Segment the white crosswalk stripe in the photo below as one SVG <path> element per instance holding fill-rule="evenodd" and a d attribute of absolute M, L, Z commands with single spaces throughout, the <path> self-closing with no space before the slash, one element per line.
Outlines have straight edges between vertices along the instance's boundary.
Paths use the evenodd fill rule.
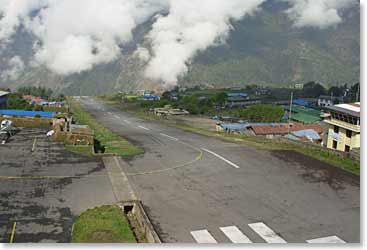
<path fill-rule="evenodd" d="M 270 228 L 268 226 L 261 222 L 256 223 L 248 224 L 251 229 L 253 230 L 262 238 L 268 243 L 287 243 L 285 240 L 278 235 Z"/>
<path fill-rule="evenodd" d="M 262 222 L 258 222 L 247 225 L 267 243 L 287 243 L 287 241 L 281 237 L 268 226 Z M 215 236 L 219 230 L 233 243 L 254 243 L 251 239 L 241 231 L 241 229 L 234 225 L 231 226 L 221 227 L 215 232 L 213 232 Z M 209 231 L 205 229 L 202 230 L 192 231 L 190 233 L 197 243 L 218 243 L 217 241 Z M 327 237 L 317 238 L 304 241 L 307 243 L 314 243 L 318 244 L 320 243 L 333 244 L 348 243 L 337 236 L 329 236 Z"/>
<path fill-rule="evenodd" d="M 234 243 L 252 243 L 252 241 L 245 235 L 235 226 L 230 226 L 226 227 L 220 227 L 220 230 Z"/>
<path fill-rule="evenodd" d="M 217 242 L 211 234 L 206 230 L 199 230 L 197 231 L 191 231 L 191 234 L 195 240 L 199 243 L 217 243 Z"/>
<path fill-rule="evenodd" d="M 346 243 L 345 241 L 341 239 L 337 236 L 331 236 L 327 237 L 319 238 L 308 240 L 305 241 L 308 243 L 317 243 L 315 244 L 322 243 Z"/>

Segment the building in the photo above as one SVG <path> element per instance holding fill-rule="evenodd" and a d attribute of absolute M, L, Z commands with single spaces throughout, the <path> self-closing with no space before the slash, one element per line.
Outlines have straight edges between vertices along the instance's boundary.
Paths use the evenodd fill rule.
<path fill-rule="evenodd" d="M 260 104 L 261 102 L 261 100 L 257 98 L 250 98 L 247 93 L 227 93 L 227 98 L 225 102 L 225 106 L 230 108 L 237 107 L 243 107 L 251 105 Z"/>
<path fill-rule="evenodd" d="M 340 104 L 328 107 L 327 111 L 330 115 L 325 117 L 324 122 L 327 126 L 326 125 L 327 133 L 327 148 L 334 149 L 340 151 L 349 152 L 353 149 L 360 148 L 360 103 L 359 102 L 355 103 L 345 104 Z"/>
<path fill-rule="evenodd" d="M 306 130 L 307 130 L 308 133 L 311 129 L 312 130 L 319 134 L 323 134 L 323 130 L 322 127 L 318 124 L 311 124 L 307 125 L 300 123 L 295 122 L 290 124 L 286 123 L 275 123 L 265 124 L 253 125 L 249 128 L 252 130 L 254 135 L 261 136 L 265 136 L 269 138 L 272 138 L 278 136 L 282 136 L 293 133 L 294 132 Z M 297 133 L 293 135 L 295 135 L 301 138 L 303 133 Z"/>
<path fill-rule="evenodd" d="M 182 109 L 174 109 L 172 108 L 168 105 L 164 106 L 166 107 L 160 108 L 154 108 L 154 114 L 158 116 L 175 116 L 184 115 L 188 115 L 191 114 L 187 111 Z"/>
<path fill-rule="evenodd" d="M 7 106 L 7 100 L 9 93 L 10 92 L 1 91 L 0 89 L 0 109 L 5 109 Z"/>
<path fill-rule="evenodd" d="M 322 95 L 318 98 L 317 105 L 320 107 L 327 107 L 332 106 L 336 104 L 338 104 L 342 102 L 342 98 L 337 97 L 333 96 Z"/>

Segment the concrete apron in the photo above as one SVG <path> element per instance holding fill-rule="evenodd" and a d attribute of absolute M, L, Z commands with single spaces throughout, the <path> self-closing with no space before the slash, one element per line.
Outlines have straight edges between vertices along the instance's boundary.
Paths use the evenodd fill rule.
<path fill-rule="evenodd" d="M 118 202 L 117 204 L 122 210 L 129 220 L 132 218 L 134 219 L 134 225 L 139 232 L 135 232 L 143 235 L 147 242 L 148 243 L 162 243 L 149 218 L 146 213 L 142 204 L 140 200 L 138 200 L 130 184 L 128 179 L 121 166 L 122 164 L 126 164 L 120 157 L 112 156 L 110 157 L 103 157 L 103 162 L 108 172 L 109 177 L 112 185 L 115 198 Z"/>

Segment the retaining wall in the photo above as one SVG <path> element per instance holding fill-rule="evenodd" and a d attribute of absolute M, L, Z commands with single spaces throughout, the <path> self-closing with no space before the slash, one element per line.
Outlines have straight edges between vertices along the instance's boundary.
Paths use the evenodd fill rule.
<path fill-rule="evenodd" d="M 139 228 L 138 229 L 143 235 L 148 243 L 162 243 L 158 235 L 150 221 L 150 220 L 145 211 L 140 200 L 135 200 L 133 201 L 123 201 L 118 204 L 125 213 L 126 213 L 127 210 L 133 215 L 136 222 Z"/>

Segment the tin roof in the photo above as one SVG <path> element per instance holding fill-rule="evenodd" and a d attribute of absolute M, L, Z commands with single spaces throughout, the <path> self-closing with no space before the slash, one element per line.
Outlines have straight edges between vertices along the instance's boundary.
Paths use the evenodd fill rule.
<path fill-rule="evenodd" d="M 251 126 L 252 129 L 256 135 L 267 135 L 271 134 L 276 135 L 284 135 L 289 133 L 290 132 L 298 131 L 308 129 L 312 129 L 316 131 L 318 133 L 322 133 L 323 131 L 322 127 L 318 124 L 311 124 L 307 125 L 300 123 L 294 123 L 290 126 L 287 124 L 283 124 L 265 125 L 261 125 Z"/>
<path fill-rule="evenodd" d="M 357 103 L 341 104 L 340 104 L 324 108 L 326 109 L 334 111 L 351 115 L 356 117 L 360 117 L 360 102 L 355 102 Z"/>

